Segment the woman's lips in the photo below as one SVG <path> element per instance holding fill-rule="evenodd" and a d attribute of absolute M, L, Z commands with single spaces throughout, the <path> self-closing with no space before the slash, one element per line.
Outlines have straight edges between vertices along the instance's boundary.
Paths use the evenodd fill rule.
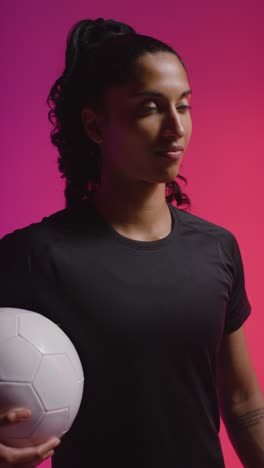
<path fill-rule="evenodd" d="M 176 151 L 158 151 L 157 154 L 161 157 L 162 157 L 173 160 L 177 160 L 178 159 L 182 156 L 183 150 L 180 150 Z"/>

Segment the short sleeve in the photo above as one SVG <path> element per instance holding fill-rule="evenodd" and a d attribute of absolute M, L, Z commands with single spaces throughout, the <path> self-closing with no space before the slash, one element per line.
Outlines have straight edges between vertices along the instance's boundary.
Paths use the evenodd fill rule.
<path fill-rule="evenodd" d="M 233 278 L 231 291 L 227 306 L 225 323 L 224 332 L 226 334 L 233 332 L 239 328 L 249 316 L 251 312 L 251 305 L 250 305 L 245 287 L 245 283 L 244 268 L 240 250 L 236 237 L 232 235 L 232 272 Z"/>
<path fill-rule="evenodd" d="M 31 310 L 32 302 L 32 292 L 30 266 L 30 258 L 28 252 L 26 230 L 22 229 L 7 235 L 0 240 L 0 307 L 13 307 Z"/>

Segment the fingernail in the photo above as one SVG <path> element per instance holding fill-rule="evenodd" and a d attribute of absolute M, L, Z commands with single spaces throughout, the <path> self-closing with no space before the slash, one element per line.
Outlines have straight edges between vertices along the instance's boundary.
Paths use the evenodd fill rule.
<path fill-rule="evenodd" d="M 31 411 L 27 409 L 23 410 L 22 409 L 19 416 L 21 417 L 19 418 L 26 419 L 31 416 Z"/>
<path fill-rule="evenodd" d="M 15 421 L 16 417 L 16 413 L 15 412 L 12 412 L 8 413 L 8 418 L 11 422 Z"/>
<path fill-rule="evenodd" d="M 53 443 L 54 447 L 57 447 L 61 442 L 61 440 L 59 439 L 55 439 L 54 441 L 54 445 Z"/>
<path fill-rule="evenodd" d="M 49 451 L 43 459 L 43 461 L 50 457 L 54 455 L 54 450 L 50 450 L 52 451 Z"/>
<path fill-rule="evenodd" d="M 31 412 L 30 410 L 21 408 L 22 409 L 17 409 L 9 412 L 7 416 L 10 422 L 21 421 L 27 419 L 30 415 L 31 417 Z"/>

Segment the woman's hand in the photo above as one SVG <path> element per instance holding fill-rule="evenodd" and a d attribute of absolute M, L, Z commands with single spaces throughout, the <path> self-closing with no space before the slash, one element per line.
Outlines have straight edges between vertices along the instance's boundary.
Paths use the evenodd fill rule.
<path fill-rule="evenodd" d="M 18 468 L 32 468 L 37 466 L 54 454 L 54 450 L 59 444 L 61 440 L 56 437 L 52 437 L 46 442 L 34 447 L 18 448 L 10 447 L 0 443 L 0 468 L 7 468 L 14 465 Z M 23 408 L 13 408 L 0 415 L 0 425 L 3 426 L 3 425 L 17 423 L 23 421 L 28 418 L 31 414 L 30 410 Z"/>

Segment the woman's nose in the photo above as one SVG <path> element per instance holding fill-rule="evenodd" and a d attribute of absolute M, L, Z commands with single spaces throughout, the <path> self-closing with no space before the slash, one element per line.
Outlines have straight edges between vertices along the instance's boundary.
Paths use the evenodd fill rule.
<path fill-rule="evenodd" d="M 184 127 L 179 116 L 174 113 L 173 115 L 170 115 L 164 124 L 164 128 L 163 133 L 164 136 L 178 136 L 182 137 L 183 136 L 185 132 Z"/>

